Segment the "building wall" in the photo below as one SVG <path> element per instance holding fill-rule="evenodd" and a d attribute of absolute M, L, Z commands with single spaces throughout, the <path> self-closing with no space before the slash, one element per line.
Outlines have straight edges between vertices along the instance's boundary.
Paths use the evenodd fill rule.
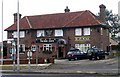
<path fill-rule="evenodd" d="M 79 36 L 81 38 L 88 38 L 87 42 L 86 40 L 84 41 L 76 41 L 75 39 L 77 36 L 75 36 L 75 28 L 63 28 L 64 34 L 64 36 L 62 37 L 56 37 L 55 38 L 54 33 L 53 31 L 53 35 L 49 36 L 46 36 L 37 38 L 37 30 L 26 30 L 25 32 L 25 36 L 24 38 L 20 38 L 20 44 L 25 44 L 25 47 L 26 49 L 24 53 L 22 54 L 20 54 L 20 59 L 27 59 L 27 55 L 28 49 L 26 48 L 29 48 L 33 45 L 36 45 L 37 46 L 37 50 L 34 52 L 33 53 L 32 58 L 38 58 L 42 57 L 46 58 L 53 57 L 59 58 L 59 49 L 60 49 L 62 53 L 63 51 L 63 56 L 61 57 L 65 58 L 68 51 L 71 47 L 75 47 L 75 44 L 89 44 L 92 46 L 90 47 L 95 46 L 97 46 L 95 47 L 101 48 L 105 50 L 106 50 L 107 46 L 109 46 L 109 38 L 108 34 L 107 29 L 103 28 L 102 29 L 101 31 L 101 27 L 91 27 L 90 33 L 91 32 L 89 36 Z M 36 39 L 40 39 L 41 38 L 52 38 L 63 39 L 68 43 L 64 45 L 58 45 L 58 43 L 56 42 L 48 43 L 50 42 L 46 43 L 36 43 Z M 51 53 L 46 53 L 48 54 L 43 53 L 42 48 L 43 48 L 43 44 L 52 44 L 53 48 L 53 52 Z M 13 32 L 8 32 L 8 39 L 13 38 L 12 33 Z M 9 53 L 9 49 L 10 49 L 9 47 L 13 47 L 9 45 L 8 50 Z M 8 53 L 8 57 L 10 57 L 10 54 Z M 61 46 L 61 50 L 60 48 Z"/>
<path fill-rule="evenodd" d="M 91 30 L 90 41 L 91 39 L 90 43 L 91 41 L 91 46 L 95 46 L 99 48 L 100 48 L 100 46 L 101 40 L 100 42 L 101 38 L 101 34 L 100 29 L 99 27 L 92 27 Z"/>

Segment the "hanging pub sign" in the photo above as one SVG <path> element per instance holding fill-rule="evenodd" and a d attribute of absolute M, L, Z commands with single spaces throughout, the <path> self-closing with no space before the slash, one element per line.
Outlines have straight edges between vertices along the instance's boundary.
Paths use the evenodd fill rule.
<path fill-rule="evenodd" d="M 32 45 L 31 47 L 31 51 L 35 52 L 37 48 L 36 49 L 36 45 Z"/>

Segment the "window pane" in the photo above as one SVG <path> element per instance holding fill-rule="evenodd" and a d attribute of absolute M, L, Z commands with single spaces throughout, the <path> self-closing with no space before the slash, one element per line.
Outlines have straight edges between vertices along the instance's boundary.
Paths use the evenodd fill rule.
<path fill-rule="evenodd" d="M 44 34 L 44 30 L 37 30 L 37 37 L 39 37 L 44 36 L 45 32 Z"/>
<path fill-rule="evenodd" d="M 24 38 L 25 36 L 25 31 L 20 31 L 19 34 L 20 34 L 20 38 Z M 18 37 L 17 31 L 14 31 L 13 33 L 13 37 L 16 38 Z"/>
<path fill-rule="evenodd" d="M 63 36 L 63 30 L 61 29 L 57 30 L 55 30 L 55 36 Z"/>
<path fill-rule="evenodd" d="M 84 29 L 83 32 L 84 30 L 84 35 L 90 35 L 90 28 L 84 28 Z"/>
<path fill-rule="evenodd" d="M 25 44 L 21 44 L 20 43 L 19 48 L 20 53 L 24 53 L 25 51 Z"/>
<path fill-rule="evenodd" d="M 76 28 L 75 31 L 75 35 L 77 36 L 81 36 L 82 34 L 82 29 L 80 28 Z"/>
<path fill-rule="evenodd" d="M 16 38 L 18 37 L 17 32 L 15 30 L 13 33 L 13 37 Z"/>
<path fill-rule="evenodd" d="M 43 47 L 43 51 L 52 51 L 52 45 L 50 44 L 44 44 Z"/>
<path fill-rule="evenodd" d="M 75 48 L 76 48 L 84 52 L 87 52 L 88 48 L 90 48 L 91 45 L 89 44 L 75 44 Z"/>
<path fill-rule="evenodd" d="M 25 36 L 25 32 L 24 31 L 20 31 L 20 38 L 24 38 Z"/>

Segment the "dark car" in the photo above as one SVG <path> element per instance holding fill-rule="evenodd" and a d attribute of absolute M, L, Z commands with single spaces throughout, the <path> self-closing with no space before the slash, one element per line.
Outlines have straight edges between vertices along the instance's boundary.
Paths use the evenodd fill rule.
<path fill-rule="evenodd" d="M 70 52 L 67 53 L 67 57 L 70 62 L 73 58 L 73 60 L 83 59 L 87 58 L 87 53 L 85 53 L 81 51 L 78 49 L 75 48 L 68 51 Z"/>
<path fill-rule="evenodd" d="M 99 48 L 91 48 L 87 50 L 87 54 L 89 59 L 90 60 L 94 59 L 95 60 L 105 59 L 105 56 L 109 54 L 107 53 L 103 50 Z"/>

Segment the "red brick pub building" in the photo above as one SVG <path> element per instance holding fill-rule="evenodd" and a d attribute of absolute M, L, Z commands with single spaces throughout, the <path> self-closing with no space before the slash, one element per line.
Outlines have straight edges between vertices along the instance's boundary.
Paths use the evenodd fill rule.
<path fill-rule="evenodd" d="M 88 10 L 83 11 L 71 12 L 70 13 L 70 8 L 69 10 L 67 6 L 65 10 L 64 9 L 65 13 L 46 14 L 44 15 L 25 16 L 22 18 L 21 19 L 21 14 L 19 14 L 20 20 L 20 60 L 22 60 L 27 59 L 27 55 L 28 49 L 32 49 L 32 58 L 33 60 L 37 58 L 38 59 L 45 58 L 45 59 L 54 57 L 55 58 L 66 58 L 66 54 L 71 47 L 74 47 L 86 52 L 89 47 L 95 46 L 104 50 L 107 50 L 107 48 L 109 45 L 109 36 L 108 27 L 105 22 L 105 8 L 106 8 L 103 4 L 99 6 L 100 10 L 100 16 L 97 16 Z M 11 58 L 13 48 L 16 48 L 16 45 L 15 46 L 13 42 L 14 40 L 16 44 L 17 37 L 17 15 L 15 12 L 14 17 L 14 24 L 13 24 L 4 31 L 7 31 L 8 40 L 12 39 L 11 43 L 7 45 L 7 54 L 6 58 Z M 16 50 L 17 49 L 13 50 L 16 51 Z"/>

